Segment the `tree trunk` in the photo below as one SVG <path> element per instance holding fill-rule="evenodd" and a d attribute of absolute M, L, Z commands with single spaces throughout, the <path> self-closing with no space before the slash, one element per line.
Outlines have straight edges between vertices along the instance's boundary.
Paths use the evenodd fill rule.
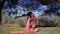
<path fill-rule="evenodd" d="M 5 0 L 0 0 L 0 25 L 2 25 L 2 15 L 1 14 L 3 6 L 4 6 Z"/>

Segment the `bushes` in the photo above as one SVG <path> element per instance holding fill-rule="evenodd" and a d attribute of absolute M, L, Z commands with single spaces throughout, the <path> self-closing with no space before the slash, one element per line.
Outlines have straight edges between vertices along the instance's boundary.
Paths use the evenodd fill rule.
<path fill-rule="evenodd" d="M 47 26 L 48 27 L 52 26 L 53 28 L 53 26 L 60 27 L 60 16 L 55 16 L 55 19 L 51 20 L 48 18 L 47 20 L 46 16 L 40 16 L 38 20 L 39 20 L 39 23 L 35 25 L 37 26 L 41 26 L 46 27 Z M 11 24 L 15 24 L 23 27 L 24 26 L 25 26 L 27 18 L 27 16 L 25 17 L 20 17 L 16 19 L 12 18 L 11 18 L 6 14 L 8 13 L 4 13 L 3 15 L 2 13 L 2 24 L 6 24 L 5 23 L 10 25 Z M 32 23 L 33 23 L 33 22 L 32 21 Z M 31 23 L 31 25 L 32 25 L 32 24 Z"/>
<path fill-rule="evenodd" d="M 52 20 L 51 21 L 48 17 L 48 19 L 45 17 L 40 18 L 39 21 L 38 25 L 35 26 L 37 26 L 48 27 L 57 27 L 58 26 L 59 28 L 60 24 L 59 19 L 60 19 L 60 18 L 59 18 L 55 16 L 56 18 Z M 58 18 L 58 19 L 57 20 L 57 18 Z"/>

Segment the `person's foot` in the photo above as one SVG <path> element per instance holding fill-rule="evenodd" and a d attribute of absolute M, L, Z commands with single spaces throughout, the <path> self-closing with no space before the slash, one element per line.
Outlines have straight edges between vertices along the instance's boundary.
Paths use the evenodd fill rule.
<path fill-rule="evenodd" d="M 36 26 L 34 24 L 31 29 L 30 27 L 30 32 L 38 32 L 38 29 L 34 27 Z"/>
<path fill-rule="evenodd" d="M 30 32 L 38 32 L 38 29 L 36 28 L 34 29 L 30 28 Z"/>
<path fill-rule="evenodd" d="M 35 28 L 35 32 L 38 32 L 38 28 Z"/>

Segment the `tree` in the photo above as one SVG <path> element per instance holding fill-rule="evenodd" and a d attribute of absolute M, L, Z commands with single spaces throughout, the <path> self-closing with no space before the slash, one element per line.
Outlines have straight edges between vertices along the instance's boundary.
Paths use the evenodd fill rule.
<path fill-rule="evenodd" d="M 1 14 L 3 6 L 4 6 L 5 0 L 0 0 L 0 25 L 2 25 L 2 19 Z"/>

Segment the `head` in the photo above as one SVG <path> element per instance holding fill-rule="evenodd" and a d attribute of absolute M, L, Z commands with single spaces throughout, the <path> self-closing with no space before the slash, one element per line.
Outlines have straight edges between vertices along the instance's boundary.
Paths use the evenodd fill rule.
<path fill-rule="evenodd" d="M 38 21 L 34 14 L 32 12 L 28 12 L 27 15 L 30 16 L 31 20 L 35 23 L 39 22 Z"/>

